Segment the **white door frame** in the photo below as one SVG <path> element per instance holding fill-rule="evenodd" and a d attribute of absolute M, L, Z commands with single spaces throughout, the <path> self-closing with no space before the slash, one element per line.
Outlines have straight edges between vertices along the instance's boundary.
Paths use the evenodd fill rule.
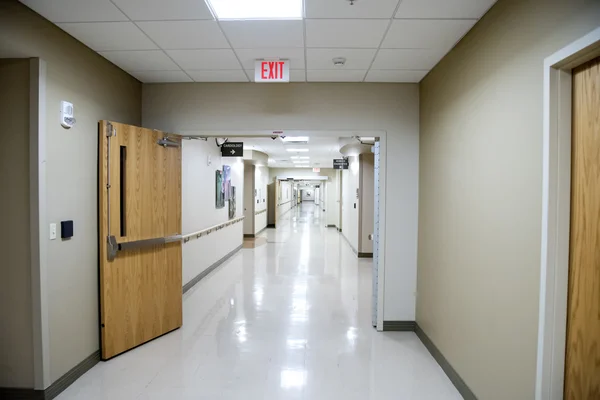
<path fill-rule="evenodd" d="M 563 398 L 566 336 L 569 255 L 570 231 L 571 163 L 571 133 L 572 69 L 600 55 L 600 27 L 592 31 L 544 60 L 543 157 L 543 179 L 540 292 L 536 386 L 535 400 L 559 400 Z"/>

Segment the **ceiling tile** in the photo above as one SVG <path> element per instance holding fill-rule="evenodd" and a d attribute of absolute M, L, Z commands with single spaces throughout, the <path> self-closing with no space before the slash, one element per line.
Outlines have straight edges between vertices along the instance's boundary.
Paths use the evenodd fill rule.
<path fill-rule="evenodd" d="M 263 49 L 235 49 L 235 52 L 238 56 L 244 68 L 254 70 L 255 60 L 260 59 L 278 58 L 283 59 L 290 59 L 290 67 L 293 69 L 302 69 L 305 67 L 304 60 L 304 48 L 265 48 Z"/>
<path fill-rule="evenodd" d="M 290 82 L 305 82 L 306 78 L 306 75 L 305 70 L 290 70 Z M 247 69 L 246 72 L 250 78 L 250 81 L 254 82 L 255 73 L 254 69 L 250 70 L 251 69 Z"/>
<path fill-rule="evenodd" d="M 204 0 L 171 0 L 167 1 L 163 0 L 112 0 L 118 7 L 134 21 L 149 20 L 173 20 L 214 19 Z"/>
<path fill-rule="evenodd" d="M 395 18 L 473 18 L 477 19 L 482 17 L 487 11 L 497 0 L 403 0 L 400 5 L 396 14 Z"/>
<path fill-rule="evenodd" d="M 185 71 L 193 78 L 195 82 L 248 82 L 248 78 L 242 69 L 238 70 L 200 70 L 196 71 L 192 70 Z"/>
<path fill-rule="evenodd" d="M 314 20 L 306 20 L 306 42 L 307 47 L 333 48 L 377 48 L 380 44 L 389 22 L 388 20 L 365 19 L 365 20 L 354 19 L 338 20 L 328 19 Z"/>
<path fill-rule="evenodd" d="M 241 68 L 239 63 L 232 50 L 224 49 L 205 49 L 201 50 L 172 50 L 166 52 L 183 70 L 233 70 Z"/>
<path fill-rule="evenodd" d="M 307 50 L 307 69 L 340 69 L 340 68 L 333 65 L 333 58 L 340 57 L 346 58 L 346 64 L 341 69 L 361 70 L 361 69 L 365 70 L 369 68 L 377 50 L 375 49 L 315 49 L 311 48 Z"/>
<path fill-rule="evenodd" d="M 407 82 L 416 83 L 421 81 L 426 75 L 430 71 L 426 70 L 377 70 L 371 69 L 368 73 L 366 77 L 365 82 Z"/>
<path fill-rule="evenodd" d="M 445 51 L 441 50 L 419 49 L 380 49 L 372 66 L 375 69 L 405 69 L 428 70 L 433 68 L 445 54 Z"/>
<path fill-rule="evenodd" d="M 304 70 L 290 70 L 290 81 L 293 82 L 305 82 L 306 80 L 306 71 Z"/>
<path fill-rule="evenodd" d="M 62 29 L 91 48 L 96 51 L 121 50 L 144 50 L 157 49 L 156 45 L 140 30 L 131 22 L 98 22 L 94 23 L 62 23 L 56 24 Z"/>
<path fill-rule="evenodd" d="M 220 29 L 216 21 L 154 21 L 152 22 L 138 22 L 137 25 L 153 40 L 163 49 L 192 49 L 215 48 L 230 48 L 229 44 Z"/>
<path fill-rule="evenodd" d="M 304 47 L 303 34 L 303 25 L 302 21 L 296 20 L 272 20 L 270 21 L 222 21 L 220 24 L 225 34 L 234 48 L 246 48 L 250 49 L 263 48 L 285 48 Z"/>
<path fill-rule="evenodd" d="M 126 71 L 160 71 L 181 70 L 162 50 L 143 50 L 141 51 L 120 51 L 98 52 L 104 57 L 113 63 Z"/>
<path fill-rule="evenodd" d="M 365 75 L 366 70 L 307 70 L 307 80 L 310 82 L 358 82 L 362 81 Z"/>
<path fill-rule="evenodd" d="M 128 18 L 112 3 L 108 0 L 21 0 L 21 2 L 47 19 L 54 23 L 61 22 L 96 22 L 101 21 L 105 22 L 112 21 L 128 21 Z"/>
<path fill-rule="evenodd" d="M 424 48 L 450 50 L 473 26 L 477 22 L 474 20 L 394 20 L 382 45 L 382 48 Z"/>
<path fill-rule="evenodd" d="M 306 18 L 388 18 L 392 18 L 399 0 L 357 0 L 354 5 L 350 5 L 350 2 L 346 0 L 305 0 L 305 6 Z"/>
<path fill-rule="evenodd" d="M 193 82 L 191 78 L 186 74 L 182 71 L 135 71 L 129 73 L 142 82 L 147 83 L 164 83 L 187 82 Z"/>

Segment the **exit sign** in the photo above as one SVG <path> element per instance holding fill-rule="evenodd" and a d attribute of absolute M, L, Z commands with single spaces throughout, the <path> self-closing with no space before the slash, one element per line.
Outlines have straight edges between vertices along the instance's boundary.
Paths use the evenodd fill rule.
<path fill-rule="evenodd" d="M 255 60 L 255 82 L 268 83 L 289 82 L 289 60 Z"/>

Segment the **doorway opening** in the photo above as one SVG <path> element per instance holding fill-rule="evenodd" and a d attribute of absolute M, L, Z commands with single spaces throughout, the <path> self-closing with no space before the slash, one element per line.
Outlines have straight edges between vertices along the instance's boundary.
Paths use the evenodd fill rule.
<path fill-rule="evenodd" d="M 383 282 L 384 260 L 385 202 L 382 195 L 385 189 L 384 174 L 386 133 L 379 131 L 357 132 L 325 131 L 283 131 L 244 132 L 183 132 L 190 139 L 212 140 L 218 137 L 220 142 L 243 143 L 244 179 L 244 237 L 248 240 L 256 240 L 266 235 L 265 229 L 272 228 L 277 229 L 290 221 L 302 222 L 299 216 L 302 210 L 314 210 L 312 216 L 322 227 L 333 230 L 347 243 L 356 257 L 372 259 L 373 287 L 372 326 L 383 331 Z M 343 164 L 334 166 L 334 160 L 342 160 Z"/>

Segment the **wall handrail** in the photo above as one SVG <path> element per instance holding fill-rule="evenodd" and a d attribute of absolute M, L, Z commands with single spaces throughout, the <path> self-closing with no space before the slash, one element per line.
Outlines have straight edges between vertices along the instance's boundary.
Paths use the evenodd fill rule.
<path fill-rule="evenodd" d="M 267 209 L 262 209 L 264 210 L 260 210 L 256 212 L 255 211 L 255 216 L 258 215 L 262 214 L 263 213 L 267 212 Z"/>
<path fill-rule="evenodd" d="M 209 227 L 202 230 L 187 234 L 182 236 L 183 243 L 186 243 L 193 239 L 197 239 L 201 237 L 209 234 L 214 231 L 217 231 L 224 228 L 237 223 L 245 219 L 245 215 L 225 222 L 220 224 Z"/>

